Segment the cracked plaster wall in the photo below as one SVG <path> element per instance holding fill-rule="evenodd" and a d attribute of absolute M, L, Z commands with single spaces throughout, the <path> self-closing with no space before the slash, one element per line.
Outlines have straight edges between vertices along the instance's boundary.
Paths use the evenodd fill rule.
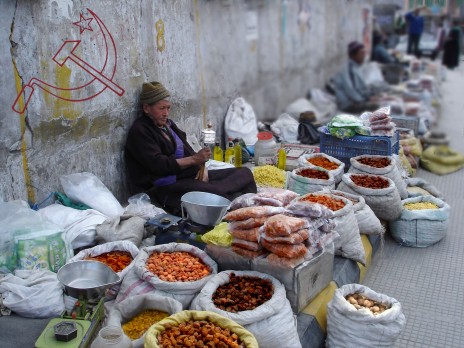
<path fill-rule="evenodd" d="M 198 135 L 206 120 L 212 120 L 217 132 L 221 133 L 223 120 L 228 106 L 233 99 L 241 95 L 252 105 L 259 119 L 275 119 L 290 102 L 305 95 L 309 88 L 322 86 L 346 61 L 346 46 L 349 41 L 362 38 L 362 8 L 370 5 L 370 1 L 320 0 L 218 0 L 164 1 L 160 0 L 100 1 L 55 0 L 1 0 L 0 5 L 0 101 L 0 200 L 27 199 L 38 202 L 53 191 L 61 190 L 59 176 L 73 172 L 88 171 L 96 174 L 123 204 L 128 197 L 124 180 L 123 147 L 126 133 L 139 111 L 137 98 L 142 82 L 154 80 L 162 81 L 172 93 L 172 117 L 187 133 Z M 73 54 L 107 76 L 116 65 L 113 81 L 125 91 L 121 97 L 108 88 L 93 98 L 105 86 L 69 59 L 62 67 L 51 60 L 65 40 L 82 40 Z M 94 18 L 89 24 L 92 30 L 83 31 L 76 25 L 82 12 L 84 18 L 91 18 L 87 8 L 98 16 L 114 39 L 118 64 L 109 56 L 105 64 L 105 36 Z M 32 96 L 25 112 L 21 114 L 14 112 L 11 107 L 23 85 L 36 82 Z M 62 89 L 57 90 L 50 87 L 48 93 L 39 87 L 39 80 Z M 162 20 L 164 32 L 155 24 Z M 88 85 L 76 91 L 65 90 Z M 63 99 L 85 100 L 72 102 Z"/>

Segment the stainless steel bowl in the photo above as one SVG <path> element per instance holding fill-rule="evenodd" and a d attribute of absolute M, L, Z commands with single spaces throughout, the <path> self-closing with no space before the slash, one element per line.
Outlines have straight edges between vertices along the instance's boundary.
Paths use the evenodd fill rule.
<path fill-rule="evenodd" d="M 66 294 L 72 297 L 80 299 L 94 299 L 103 296 L 106 290 L 112 286 L 118 284 L 121 280 L 120 276 L 109 267 L 101 262 L 90 260 L 82 260 L 69 263 L 60 268 L 57 274 L 57 278 L 64 286 Z"/>
<path fill-rule="evenodd" d="M 181 198 L 182 218 L 188 218 L 196 223 L 207 226 L 215 226 L 221 221 L 227 209 L 231 202 L 227 199 L 221 196 L 205 192 L 194 191 L 184 194 Z M 185 216 L 184 211 L 185 211 L 187 216 Z"/>

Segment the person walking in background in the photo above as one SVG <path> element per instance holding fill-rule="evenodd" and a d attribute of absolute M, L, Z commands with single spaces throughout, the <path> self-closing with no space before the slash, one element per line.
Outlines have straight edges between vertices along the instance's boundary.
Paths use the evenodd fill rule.
<path fill-rule="evenodd" d="M 443 54 L 443 58 L 442 62 L 446 67 L 450 69 L 454 69 L 455 67 L 459 66 L 459 59 L 461 50 L 462 36 L 462 32 L 457 21 L 453 21 L 453 25 L 448 34 L 444 43 Z"/>
<path fill-rule="evenodd" d="M 423 32 L 424 26 L 424 18 L 420 15 L 421 9 L 427 9 L 427 5 L 422 7 L 419 7 L 410 12 L 405 15 L 406 22 L 408 23 L 408 37 L 407 54 L 413 54 L 419 58 L 420 54 L 419 45 L 421 36 Z"/>
<path fill-rule="evenodd" d="M 435 36 L 437 45 L 431 57 L 432 60 L 435 60 L 443 49 L 446 37 L 446 28 L 445 30 L 443 20 L 439 21 Z"/>

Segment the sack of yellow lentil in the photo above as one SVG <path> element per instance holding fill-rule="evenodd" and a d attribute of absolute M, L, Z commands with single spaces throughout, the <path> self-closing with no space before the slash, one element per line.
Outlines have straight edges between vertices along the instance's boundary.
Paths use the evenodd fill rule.
<path fill-rule="evenodd" d="M 413 247 L 426 247 L 436 243 L 442 239 L 446 234 L 447 230 L 450 210 L 450 206 L 441 200 L 429 195 L 425 195 L 406 199 L 402 201 L 403 207 L 402 213 L 398 219 L 390 222 L 389 227 L 393 238 L 401 245 Z"/>
<path fill-rule="evenodd" d="M 115 305 L 111 310 L 108 317 L 107 325 L 122 327 L 123 331 L 131 339 L 134 348 L 143 347 L 145 338 L 146 331 L 153 325 L 171 315 L 182 311 L 182 304 L 178 301 L 174 299 L 154 294 L 147 294 L 145 295 L 139 295 L 131 297 Z"/>

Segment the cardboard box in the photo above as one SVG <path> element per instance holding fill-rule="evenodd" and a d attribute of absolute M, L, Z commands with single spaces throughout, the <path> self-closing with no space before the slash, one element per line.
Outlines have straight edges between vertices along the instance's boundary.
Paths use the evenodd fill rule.
<path fill-rule="evenodd" d="M 257 258 L 252 261 L 252 266 L 253 270 L 269 274 L 279 280 L 285 286 L 287 297 L 295 314 L 302 310 L 329 284 L 333 277 L 334 252 L 332 247 L 322 251 L 310 260 L 304 262 L 298 266 L 292 269 L 281 267 L 271 264 L 264 258 Z"/>
<path fill-rule="evenodd" d="M 291 171 L 298 167 L 298 158 L 305 154 L 319 153 L 320 149 L 318 145 L 309 145 L 299 144 L 283 143 L 283 147 L 285 150 L 287 155 L 286 162 L 286 170 Z"/>

